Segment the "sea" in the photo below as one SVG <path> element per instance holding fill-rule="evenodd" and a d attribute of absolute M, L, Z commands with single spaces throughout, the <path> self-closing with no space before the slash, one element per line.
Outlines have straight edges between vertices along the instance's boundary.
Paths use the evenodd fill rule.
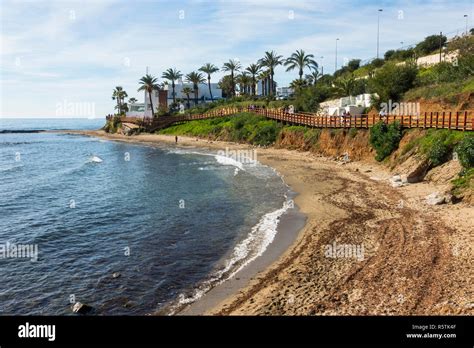
<path fill-rule="evenodd" d="M 78 301 L 92 307 L 91 315 L 143 315 L 154 313 L 173 314 L 182 306 L 197 300 L 211 288 L 231 277 L 262 254 L 275 238 L 279 221 L 291 206 L 287 204 L 290 190 L 279 175 L 271 168 L 261 164 L 257 160 L 250 163 L 224 155 L 225 148 L 218 151 L 195 148 L 181 148 L 169 145 L 152 146 L 105 140 L 99 138 L 67 133 L 61 130 L 93 130 L 103 126 L 104 119 L 14 119 L 0 118 L 0 315 L 72 315 L 72 305 Z"/>

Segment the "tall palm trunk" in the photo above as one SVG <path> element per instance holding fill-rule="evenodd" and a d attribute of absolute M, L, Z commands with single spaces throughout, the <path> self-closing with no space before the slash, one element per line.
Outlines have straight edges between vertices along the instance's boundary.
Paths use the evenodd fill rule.
<path fill-rule="evenodd" d="M 173 99 L 173 103 L 176 103 L 176 99 L 175 95 L 176 97 L 175 90 L 175 84 L 173 79 L 172 84 L 172 89 Z"/>
<path fill-rule="evenodd" d="M 303 70 L 301 67 L 299 70 L 299 79 L 302 80 L 303 74 Z"/>
<path fill-rule="evenodd" d="M 195 107 L 198 103 L 198 88 L 195 87 L 194 89 L 195 103 Z"/>
<path fill-rule="evenodd" d="M 274 91 L 273 90 L 273 70 L 271 70 L 270 73 L 270 94 L 268 95 L 272 96 Z"/>
<path fill-rule="evenodd" d="M 152 99 L 152 94 L 150 90 L 149 93 L 148 91 L 150 101 L 152 116 L 154 119 L 154 109 Z"/>
<path fill-rule="evenodd" d="M 236 96 L 235 95 L 235 90 L 234 75 L 232 70 L 231 75 L 232 91 L 231 89 L 232 93 L 232 97 Z"/>
<path fill-rule="evenodd" d="M 211 89 L 211 77 L 209 73 L 208 78 L 208 86 L 211 99 L 212 103 L 213 101 L 213 97 Z"/>

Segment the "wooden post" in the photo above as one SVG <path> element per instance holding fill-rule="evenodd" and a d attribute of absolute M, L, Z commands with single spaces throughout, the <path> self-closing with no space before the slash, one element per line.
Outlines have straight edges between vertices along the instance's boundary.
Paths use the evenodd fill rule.
<path fill-rule="evenodd" d="M 443 110 L 442 115 L 442 127 L 440 127 L 444 129 L 445 127 L 445 113 Z"/>
<path fill-rule="evenodd" d="M 412 124 L 411 126 L 412 120 L 412 116 L 410 112 L 409 114 L 409 128 L 412 128 Z"/>
<path fill-rule="evenodd" d="M 464 131 L 466 130 L 467 118 L 467 111 L 465 111 L 464 114 L 463 130 Z M 471 126 L 472 128 L 472 125 Z"/>
<path fill-rule="evenodd" d="M 452 114 L 450 110 L 449 114 L 448 125 L 448 129 L 451 129 L 451 118 Z"/>
<path fill-rule="evenodd" d="M 459 115 L 459 111 L 457 111 L 456 114 L 455 128 L 457 131 L 458 127 Z"/>
<path fill-rule="evenodd" d="M 432 128 L 432 122 L 433 116 L 433 112 L 430 112 L 430 126 L 428 127 Z"/>

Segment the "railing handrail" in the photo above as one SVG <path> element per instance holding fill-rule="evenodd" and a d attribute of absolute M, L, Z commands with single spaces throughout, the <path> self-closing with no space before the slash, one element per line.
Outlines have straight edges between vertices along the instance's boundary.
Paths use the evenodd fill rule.
<path fill-rule="evenodd" d="M 267 117 L 267 118 L 299 125 L 321 128 L 368 128 L 381 121 L 388 123 L 398 122 L 405 128 L 443 128 L 470 131 L 474 130 L 473 110 L 424 111 L 414 115 L 409 114 L 405 115 L 394 114 L 382 115 L 376 113 L 347 115 L 332 115 L 312 113 L 303 113 L 289 112 L 279 108 L 252 107 L 230 107 L 211 110 L 201 114 L 186 114 L 174 116 L 162 116 L 155 119 L 131 117 L 121 117 L 121 122 L 136 122 L 147 126 L 152 130 L 154 130 L 168 126 L 175 123 L 203 119 L 233 115 L 244 110 Z M 114 116 L 107 116 L 108 121 Z"/>

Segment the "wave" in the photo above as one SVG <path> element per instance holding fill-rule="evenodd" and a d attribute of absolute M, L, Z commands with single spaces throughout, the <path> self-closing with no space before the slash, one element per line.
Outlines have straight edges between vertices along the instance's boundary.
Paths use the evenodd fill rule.
<path fill-rule="evenodd" d="M 281 216 L 291 207 L 285 202 L 281 208 L 269 213 L 265 214 L 251 230 L 247 237 L 235 246 L 230 257 L 226 261 L 224 266 L 212 274 L 209 279 L 199 285 L 197 289 L 194 289 L 192 294 L 189 297 L 182 293 L 178 297 L 177 304 L 171 307 L 170 315 L 172 315 L 184 305 L 193 303 L 214 287 L 228 280 L 234 276 L 245 267 L 252 262 L 266 251 L 268 247 L 273 241 L 277 233 L 277 229 Z"/>
<path fill-rule="evenodd" d="M 23 167 L 23 164 L 17 164 L 15 165 L 6 165 L 0 166 L 0 172 L 14 171 L 15 170 L 19 169 Z"/>

